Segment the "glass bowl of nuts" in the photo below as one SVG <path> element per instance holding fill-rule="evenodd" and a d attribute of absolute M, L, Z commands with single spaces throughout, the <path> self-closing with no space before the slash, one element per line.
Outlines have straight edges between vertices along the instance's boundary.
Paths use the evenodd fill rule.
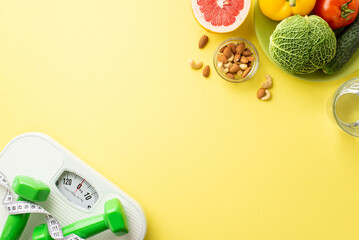
<path fill-rule="evenodd" d="M 234 83 L 239 83 L 244 82 L 248 80 L 254 76 L 258 69 L 259 61 L 259 56 L 257 50 L 253 44 L 247 40 L 240 38 L 231 38 L 226 40 L 219 45 L 215 51 L 213 59 L 215 68 L 217 72 L 221 77 L 227 81 Z"/>

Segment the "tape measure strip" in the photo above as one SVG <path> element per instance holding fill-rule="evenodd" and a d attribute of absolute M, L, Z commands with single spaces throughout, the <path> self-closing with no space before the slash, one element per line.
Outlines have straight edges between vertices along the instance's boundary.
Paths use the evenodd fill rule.
<path fill-rule="evenodd" d="M 62 229 L 58 221 L 48 212 L 40 206 L 34 203 L 29 202 L 25 201 L 15 201 L 11 193 L 11 189 L 8 181 L 4 174 L 0 171 L 0 185 L 6 189 L 6 193 L 2 203 L 10 215 L 22 214 L 31 213 L 37 213 L 46 215 L 46 220 L 49 232 L 51 237 L 56 240 L 85 240 L 81 238 L 74 234 L 64 237 L 63 234 Z"/>

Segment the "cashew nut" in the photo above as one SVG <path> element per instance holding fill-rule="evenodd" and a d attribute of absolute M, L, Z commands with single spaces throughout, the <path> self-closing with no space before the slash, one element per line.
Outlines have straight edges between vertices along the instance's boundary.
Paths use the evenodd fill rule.
<path fill-rule="evenodd" d="M 223 62 L 219 62 L 218 65 L 218 69 L 225 74 L 229 72 L 229 68 L 227 67 L 223 67 L 229 64 L 223 64 Z"/>
<path fill-rule="evenodd" d="M 225 70 L 223 66 L 223 62 L 219 62 L 218 64 L 218 68 L 221 72 L 225 72 L 223 71 Z"/>
<path fill-rule="evenodd" d="M 239 67 L 242 69 L 240 70 L 245 70 L 249 67 L 248 66 L 247 64 L 242 64 L 244 63 L 240 64 Z"/>
<path fill-rule="evenodd" d="M 228 58 L 229 63 L 230 62 L 233 61 L 234 57 L 234 56 L 233 52 L 230 58 Z"/>
<path fill-rule="evenodd" d="M 231 68 L 233 64 L 231 63 L 233 62 L 229 62 L 225 64 L 222 65 L 226 68 Z"/>
<path fill-rule="evenodd" d="M 188 61 L 190 66 L 194 69 L 200 69 L 203 65 L 202 61 L 198 61 L 196 64 L 194 60 L 191 59 Z"/>
<path fill-rule="evenodd" d="M 265 101 L 270 99 L 271 97 L 271 93 L 267 88 L 265 91 L 265 92 L 266 95 L 260 99 L 263 100 Z"/>
<path fill-rule="evenodd" d="M 267 89 L 271 87 L 272 85 L 272 79 L 270 75 L 266 75 L 265 78 L 266 76 L 266 81 L 261 84 L 261 87 Z"/>
<path fill-rule="evenodd" d="M 242 78 L 243 71 L 241 70 L 240 69 L 237 73 L 237 76 L 240 78 Z"/>

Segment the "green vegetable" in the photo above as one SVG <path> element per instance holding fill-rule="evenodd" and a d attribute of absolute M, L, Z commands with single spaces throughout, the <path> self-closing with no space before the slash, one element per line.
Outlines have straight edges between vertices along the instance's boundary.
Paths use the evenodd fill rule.
<path fill-rule="evenodd" d="M 337 72 L 341 70 L 343 66 L 347 63 L 359 47 L 359 15 L 354 22 L 350 25 L 349 25 L 338 39 L 337 50 L 337 52 L 334 58 L 323 68 L 323 72 L 327 74 L 332 74 Z"/>
<path fill-rule="evenodd" d="M 338 29 L 333 30 L 337 39 L 338 39 L 345 30 L 346 29 L 346 25 L 345 27 L 342 27 Z"/>
<path fill-rule="evenodd" d="M 321 18 L 315 15 L 303 17 L 299 15 L 295 15 L 286 19 L 279 23 L 270 38 L 270 43 L 269 48 L 270 54 L 274 61 L 281 67 L 291 73 L 298 74 L 304 74 L 311 73 L 322 68 L 334 57 L 336 50 L 336 39 L 334 33 L 326 22 Z"/>

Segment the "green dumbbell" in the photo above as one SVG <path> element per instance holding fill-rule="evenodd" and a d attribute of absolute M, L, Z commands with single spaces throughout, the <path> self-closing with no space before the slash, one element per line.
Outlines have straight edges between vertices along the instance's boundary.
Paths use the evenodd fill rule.
<path fill-rule="evenodd" d="M 42 202 L 46 201 L 50 193 L 49 187 L 44 183 L 33 178 L 25 176 L 17 176 L 14 180 L 12 186 L 13 191 L 19 196 L 17 200 L 18 201 Z M 26 214 L 10 215 L 7 220 L 4 226 L 3 231 L 1 235 L 0 240 L 18 240 L 21 236 L 26 226 L 28 220 L 31 214 Z"/>
<path fill-rule="evenodd" d="M 62 228 L 63 234 L 65 237 L 71 234 L 75 234 L 81 238 L 86 239 L 102 232 L 109 229 L 117 236 L 121 236 L 128 233 L 128 225 L 126 216 L 122 205 L 120 201 L 116 198 L 110 200 L 105 203 L 105 213 L 103 214 L 87 218 L 76 222 Z M 48 230 L 48 227 L 45 223 L 36 227 L 33 232 L 32 240 L 52 240 Z"/>

